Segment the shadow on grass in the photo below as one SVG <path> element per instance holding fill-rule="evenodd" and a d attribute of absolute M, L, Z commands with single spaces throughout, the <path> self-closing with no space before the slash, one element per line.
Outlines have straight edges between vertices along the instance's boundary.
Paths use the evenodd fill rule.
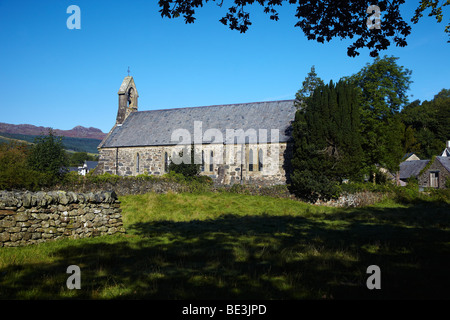
<path fill-rule="evenodd" d="M 66 298 L 105 299 L 309 299 L 333 298 L 338 299 L 448 299 L 450 260 L 450 217 L 448 206 L 424 207 L 419 205 L 408 208 L 364 208 L 340 211 L 332 214 L 300 214 L 296 216 L 245 216 L 227 215 L 215 220 L 180 222 L 166 221 L 134 224 L 128 228 L 128 235 L 97 240 L 68 242 L 66 247 L 55 249 L 53 263 L 11 266 L 0 270 L 0 298 L 15 299 L 62 299 Z M 68 265 L 78 265 L 81 269 L 81 290 L 69 290 L 66 286 Z M 368 290 L 366 268 L 371 265 L 378 265 L 381 270 L 381 290 Z"/>

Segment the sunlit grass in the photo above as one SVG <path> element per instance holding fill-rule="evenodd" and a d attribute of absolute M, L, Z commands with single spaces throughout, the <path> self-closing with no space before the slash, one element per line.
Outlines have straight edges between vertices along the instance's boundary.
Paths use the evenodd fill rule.
<path fill-rule="evenodd" d="M 136 298 L 167 299 L 230 299 L 238 298 L 287 299 L 410 297 L 433 297 L 448 298 L 447 289 L 450 284 L 448 273 L 450 248 L 450 219 L 447 205 L 406 205 L 387 200 L 369 207 L 341 209 L 309 205 L 298 201 L 223 192 L 224 193 L 177 194 L 173 193 L 126 196 L 120 198 L 126 234 L 75 240 L 66 239 L 20 248 L 0 248 L 0 298 L 26 299 L 47 298 L 119 299 Z M 378 293 L 365 288 L 366 267 L 373 264 L 379 265 L 383 272 L 383 290 Z M 80 266 L 82 273 L 82 290 L 70 290 L 66 287 L 67 267 L 73 264 Z"/>
<path fill-rule="evenodd" d="M 223 193 L 215 193 L 193 194 L 188 193 L 180 194 L 171 193 L 163 194 L 156 194 L 152 193 L 141 195 L 122 197 L 122 208 L 124 213 L 123 217 L 125 225 L 131 225 L 137 222 L 160 221 L 184 221 L 214 219 L 226 215 L 249 216 L 258 216 L 262 214 L 274 216 L 303 214 L 307 216 L 313 216 L 335 212 L 335 208 L 312 206 L 302 202 L 285 199 L 280 199 L 261 196 L 244 196 L 239 194 L 227 193 Z"/>

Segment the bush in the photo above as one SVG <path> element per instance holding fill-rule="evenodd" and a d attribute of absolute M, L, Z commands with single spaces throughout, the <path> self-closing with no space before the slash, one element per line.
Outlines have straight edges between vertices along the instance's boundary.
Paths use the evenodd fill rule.
<path fill-rule="evenodd" d="M 292 177 L 292 181 L 291 190 L 298 198 L 304 199 L 310 202 L 315 202 L 320 199 L 321 200 L 328 200 L 339 197 L 339 188 L 336 182 L 331 180 L 324 175 L 314 175 L 311 171 L 307 170 L 300 171 L 298 170 L 293 173 Z"/>
<path fill-rule="evenodd" d="M 107 183 L 116 184 L 119 179 L 121 179 L 121 177 L 117 175 L 115 175 L 108 173 L 102 173 L 104 174 L 94 175 L 89 175 L 89 173 L 86 177 L 87 180 L 94 183 Z"/>
<path fill-rule="evenodd" d="M 138 174 L 140 175 L 135 176 L 135 179 L 139 180 L 150 181 L 154 181 L 158 179 L 156 176 L 151 175 L 146 171 L 142 174 Z"/>
<path fill-rule="evenodd" d="M 173 181 L 179 183 L 198 183 L 205 184 L 209 186 L 213 184 L 213 179 L 207 176 L 198 175 L 190 176 L 186 176 L 181 173 L 174 171 L 168 171 L 170 172 L 164 175 L 160 178 L 155 177 L 155 179 L 165 179 L 171 181 Z"/>
<path fill-rule="evenodd" d="M 10 143 L 8 144 L 0 144 L 0 189 L 8 190 L 17 189 L 27 189 L 33 191 L 37 190 L 42 186 L 50 185 L 53 181 L 53 179 L 50 175 L 33 170 L 28 165 L 27 161 L 30 151 L 29 146 L 22 144 Z"/>
<path fill-rule="evenodd" d="M 27 168 L 19 167 L 12 167 L 5 170 L 0 170 L 0 190 L 5 190 L 24 189 L 32 191 L 37 191 L 40 187 L 49 185 L 53 182 L 53 178 L 46 174 L 31 170 Z"/>
<path fill-rule="evenodd" d="M 239 184 L 233 184 L 230 188 L 226 189 L 227 191 L 231 193 L 242 194 L 250 194 L 250 190 L 249 190 L 248 186 Z"/>
<path fill-rule="evenodd" d="M 63 185 L 62 187 L 76 188 L 82 185 L 87 188 L 101 186 L 107 184 L 118 187 L 119 189 L 123 186 L 129 186 L 128 182 L 141 181 L 152 183 L 162 182 L 166 181 L 175 183 L 183 186 L 183 189 L 189 192 L 203 192 L 211 190 L 210 186 L 214 183 L 210 177 L 202 176 L 186 177 L 179 173 L 171 172 L 162 176 L 154 176 L 147 173 L 148 172 L 135 176 L 120 176 L 107 173 L 97 175 L 89 173 L 85 176 L 80 175 L 75 172 L 69 172 L 61 182 Z M 125 184 L 120 184 L 125 181 Z"/>
<path fill-rule="evenodd" d="M 400 203 L 408 204 L 411 203 L 415 203 L 422 200 L 421 194 L 419 192 L 418 187 L 417 189 L 413 187 L 407 186 L 408 187 L 404 187 L 396 188 L 393 193 L 394 199 L 394 200 Z"/>
<path fill-rule="evenodd" d="M 419 188 L 417 184 L 409 184 L 404 187 L 397 187 L 393 189 L 393 196 L 396 201 L 400 203 L 408 204 L 421 203 L 434 203 L 432 202 L 441 203 L 450 203 L 450 189 L 442 189 L 428 188 L 424 191 L 419 191 Z"/>
<path fill-rule="evenodd" d="M 67 173 L 66 173 L 62 181 L 63 183 L 76 184 L 80 183 L 86 178 L 74 171 L 72 171 Z"/>
<path fill-rule="evenodd" d="M 199 176 L 200 172 L 200 169 L 201 165 L 195 163 L 196 155 L 194 146 L 192 144 L 191 149 L 190 159 L 189 163 L 185 163 L 183 162 L 179 164 L 175 164 L 174 162 L 170 162 L 169 167 L 168 166 L 169 173 L 172 172 L 183 175 L 185 177 L 190 177 Z M 184 150 L 179 153 L 180 158 L 182 158 L 185 151 L 186 153 L 187 149 L 186 147 Z"/>
<path fill-rule="evenodd" d="M 185 176 L 181 173 L 175 172 L 177 171 L 171 170 L 173 171 L 169 171 L 166 175 L 165 173 L 161 178 L 166 180 L 171 181 L 182 183 L 186 182 L 187 178 L 186 176 Z"/>
<path fill-rule="evenodd" d="M 201 175 L 193 177 L 193 180 L 199 183 L 204 184 L 209 186 L 213 185 L 213 179 L 207 176 L 204 176 Z"/>
<path fill-rule="evenodd" d="M 64 176 L 65 172 L 61 168 L 67 167 L 68 163 L 67 155 L 62 144 L 62 137 L 56 137 L 51 129 L 49 132 L 47 136 L 43 136 L 37 137 L 29 155 L 27 159 L 28 164 L 31 169 L 38 172 L 45 173 L 47 177 L 51 178 L 50 183 L 56 183 Z"/>
<path fill-rule="evenodd" d="M 445 189 L 434 189 L 434 188 L 430 190 L 430 194 L 432 201 L 439 202 L 449 203 L 450 205 L 450 190 L 449 188 Z"/>

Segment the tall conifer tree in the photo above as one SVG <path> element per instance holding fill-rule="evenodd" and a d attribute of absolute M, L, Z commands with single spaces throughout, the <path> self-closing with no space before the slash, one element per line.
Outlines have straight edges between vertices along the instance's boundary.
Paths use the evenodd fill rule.
<path fill-rule="evenodd" d="M 357 179 L 360 175 L 362 152 L 360 140 L 360 132 L 359 97 L 358 92 L 352 84 L 342 80 L 335 84 L 331 82 L 327 85 L 318 86 L 308 101 L 308 107 L 297 111 L 293 127 L 294 147 L 292 183 L 293 192 L 303 198 L 314 201 L 320 198 L 326 199 L 335 196 L 337 191 L 336 187 L 345 178 Z"/>
<path fill-rule="evenodd" d="M 299 108 L 305 108 L 307 104 L 307 100 L 311 97 L 315 89 L 319 86 L 324 84 L 323 80 L 319 77 L 318 76 L 315 70 L 315 66 L 312 66 L 310 71 L 307 75 L 305 79 L 302 83 L 302 87 L 298 90 L 296 94 L 295 105 Z"/>

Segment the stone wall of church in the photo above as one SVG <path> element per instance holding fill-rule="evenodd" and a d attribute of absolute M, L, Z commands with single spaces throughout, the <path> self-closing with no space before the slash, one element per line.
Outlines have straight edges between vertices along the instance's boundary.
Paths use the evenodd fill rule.
<path fill-rule="evenodd" d="M 202 153 L 203 161 L 201 174 L 209 176 L 217 183 L 226 185 L 243 182 L 252 184 L 267 185 L 283 184 L 289 181 L 289 175 L 291 171 L 290 160 L 292 156 L 292 144 L 280 143 L 278 144 L 253 144 L 225 146 L 221 144 L 213 144 L 196 146 L 196 150 L 200 164 L 200 157 Z M 98 170 L 100 174 L 106 172 L 122 176 L 133 176 L 145 173 L 158 176 L 166 173 L 169 161 L 174 159 L 182 149 L 178 146 L 152 146 L 148 147 L 104 148 L 99 150 L 100 156 Z M 240 161 L 242 153 L 244 160 Z"/>

